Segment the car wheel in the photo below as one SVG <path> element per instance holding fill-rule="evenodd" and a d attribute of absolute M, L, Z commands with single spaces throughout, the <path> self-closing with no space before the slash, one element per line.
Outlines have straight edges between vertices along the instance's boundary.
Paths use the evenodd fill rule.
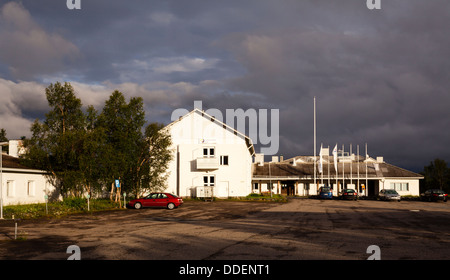
<path fill-rule="evenodd" d="M 173 203 L 169 203 L 167 206 L 168 209 L 171 210 L 175 208 L 175 204 Z"/>
<path fill-rule="evenodd" d="M 142 204 L 138 202 L 134 205 L 135 210 L 136 209 L 141 209 L 142 208 Z"/>

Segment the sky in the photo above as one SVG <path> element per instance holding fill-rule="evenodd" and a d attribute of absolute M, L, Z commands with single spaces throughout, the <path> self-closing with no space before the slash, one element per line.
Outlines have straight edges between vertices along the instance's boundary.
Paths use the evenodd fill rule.
<path fill-rule="evenodd" d="M 128 98 L 139 96 L 143 98 L 148 122 L 170 123 L 172 111 L 181 108 L 193 110 L 195 101 L 202 101 L 202 109 L 218 109 L 225 115 L 226 109 L 261 110 L 279 110 L 279 121 L 268 123 L 268 130 L 277 125 L 279 143 L 278 154 L 287 157 L 314 154 L 314 97 L 316 101 L 317 154 L 321 144 L 332 149 L 336 144 L 348 152 L 351 144 L 353 153 L 365 154 L 364 147 L 367 142 L 369 156 L 383 156 L 386 162 L 417 172 L 437 157 L 450 162 L 450 2 L 446 0 L 381 0 L 381 9 L 368 9 L 365 0 L 160 0 L 80 0 L 81 9 L 68 9 L 66 0 L 0 1 L 0 128 L 6 129 L 8 139 L 30 136 L 30 125 L 36 119 L 42 120 L 49 109 L 45 96 L 45 87 L 54 82 L 70 82 L 84 106 L 93 105 L 100 111 L 113 91 L 118 89 Z M 263 145 L 258 137 L 254 141 L 257 153 Z"/>

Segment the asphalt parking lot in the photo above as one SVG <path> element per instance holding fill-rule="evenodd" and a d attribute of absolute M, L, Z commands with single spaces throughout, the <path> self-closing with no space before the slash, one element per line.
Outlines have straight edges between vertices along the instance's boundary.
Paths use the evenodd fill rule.
<path fill-rule="evenodd" d="M 86 260 L 364 260 L 374 255 L 376 251 L 368 251 L 369 246 L 374 245 L 379 249 L 376 256 L 384 260 L 422 260 L 431 259 L 448 260 L 450 255 L 450 203 L 412 201 L 392 202 L 364 200 L 354 201 L 303 199 L 290 199 L 288 203 L 247 202 L 225 201 L 212 202 L 188 201 L 180 208 L 173 210 L 160 209 L 122 210 L 70 216 L 65 218 L 22 221 L 18 222 L 18 235 L 20 240 L 14 240 L 14 222 L 5 220 L 0 222 L 0 259 L 39 260 L 64 260 L 71 256 L 65 251 L 73 244 L 80 248 L 80 258 Z"/>

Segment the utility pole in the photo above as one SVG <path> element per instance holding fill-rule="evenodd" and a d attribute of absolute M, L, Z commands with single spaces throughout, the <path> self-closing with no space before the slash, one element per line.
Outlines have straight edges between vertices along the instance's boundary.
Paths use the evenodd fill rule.
<path fill-rule="evenodd" d="M 3 214 L 3 169 L 2 160 L 3 154 L 2 147 L 9 144 L 9 142 L 1 142 L 0 145 L 0 219 L 4 219 Z"/>

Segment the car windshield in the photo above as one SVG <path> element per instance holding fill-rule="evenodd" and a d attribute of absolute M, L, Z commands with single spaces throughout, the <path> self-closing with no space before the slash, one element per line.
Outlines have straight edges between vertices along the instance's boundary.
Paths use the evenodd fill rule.
<path fill-rule="evenodd" d="M 386 190 L 386 194 L 399 194 L 394 190 Z"/>
<path fill-rule="evenodd" d="M 437 190 L 432 190 L 432 194 L 433 193 L 441 194 L 445 192 L 439 189 L 435 189 Z"/>
<path fill-rule="evenodd" d="M 322 187 L 321 190 L 323 192 L 329 192 L 330 191 L 330 187 Z"/>

